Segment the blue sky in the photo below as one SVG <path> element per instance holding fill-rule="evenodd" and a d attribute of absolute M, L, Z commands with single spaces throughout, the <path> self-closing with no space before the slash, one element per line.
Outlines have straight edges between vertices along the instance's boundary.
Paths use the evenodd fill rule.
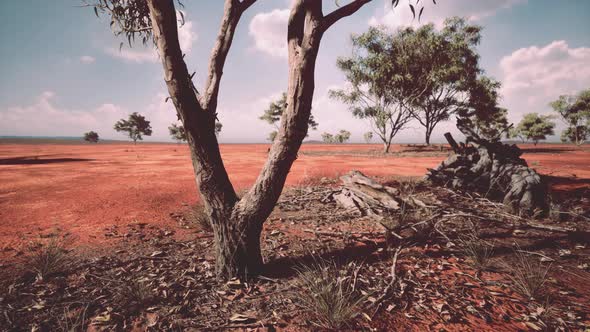
<path fill-rule="evenodd" d="M 125 138 L 111 129 L 115 121 L 135 111 L 145 114 L 152 122 L 154 133 L 148 140 L 168 140 L 167 128 L 176 117 L 171 105 L 164 103 L 166 91 L 159 62 L 152 49 L 138 45 L 118 51 L 120 41 L 110 32 L 107 18 L 97 19 L 91 8 L 81 8 L 79 0 L 20 0 L 0 1 L 0 135 L 77 136 L 88 130 L 96 130 L 105 138 Z M 439 0 L 437 7 L 428 2 L 421 23 L 431 22 L 439 26 L 446 16 L 463 16 L 484 27 L 482 43 L 479 47 L 482 67 L 491 75 L 503 83 L 503 106 L 508 107 L 511 121 L 518 121 L 525 112 L 550 112 L 546 104 L 561 94 L 572 93 L 590 87 L 590 1 L 502 0 Z M 272 99 L 277 97 L 287 86 L 286 36 L 286 22 L 290 0 L 259 0 L 242 16 L 224 72 L 219 103 L 219 116 L 224 126 L 219 140 L 229 143 L 263 142 L 272 127 L 257 118 Z M 336 57 L 350 54 L 350 33 L 363 33 L 370 25 L 383 24 L 393 29 L 403 25 L 416 24 L 405 5 L 392 12 L 386 0 L 375 0 L 354 15 L 338 22 L 324 37 L 318 59 L 313 113 L 320 124 L 317 131 L 310 132 L 310 139 L 319 139 L 321 133 L 347 129 L 353 133 L 353 141 L 359 141 L 370 126 L 351 117 L 345 106 L 326 97 L 328 89 L 344 85 L 344 78 L 335 65 Z M 223 9 L 223 0 L 184 0 L 187 23 L 181 29 L 181 41 L 189 68 L 196 71 L 195 82 L 201 86 Z M 424 133 L 416 123 L 396 137 L 397 142 L 420 142 Z M 435 131 L 433 140 L 440 141 L 445 130 L 457 131 L 450 120 Z M 334 8 L 334 0 L 325 0 L 325 13 Z"/>

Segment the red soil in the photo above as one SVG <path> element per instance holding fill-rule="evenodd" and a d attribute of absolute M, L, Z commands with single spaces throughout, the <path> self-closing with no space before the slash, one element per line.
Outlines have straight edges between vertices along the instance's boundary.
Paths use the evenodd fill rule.
<path fill-rule="evenodd" d="M 169 213 L 182 210 L 183 205 L 195 203 L 198 198 L 188 151 L 186 145 L 161 144 L 119 145 L 7 145 L 0 145 L 0 252 L 0 257 L 40 234 L 59 231 L 72 234 L 78 244 L 96 244 L 104 242 L 104 228 L 114 225 L 121 226 L 135 222 L 153 223 L 164 227 L 177 228 Z M 295 185 L 311 177 L 332 176 L 354 169 L 360 170 L 371 176 L 422 176 L 428 168 L 435 167 L 445 156 L 379 156 L 365 153 L 380 149 L 375 145 L 304 145 L 287 181 L 287 185 Z M 531 165 L 543 173 L 566 178 L 554 188 L 563 190 L 581 186 L 590 186 L 590 151 L 577 149 L 564 145 L 543 145 L 538 147 L 524 146 L 529 151 L 524 155 Z M 243 145 L 222 145 L 221 150 L 229 175 L 237 190 L 245 189 L 254 182 L 266 158 L 268 145 L 260 144 Z M 396 146 L 394 151 L 400 151 L 402 147 Z"/>

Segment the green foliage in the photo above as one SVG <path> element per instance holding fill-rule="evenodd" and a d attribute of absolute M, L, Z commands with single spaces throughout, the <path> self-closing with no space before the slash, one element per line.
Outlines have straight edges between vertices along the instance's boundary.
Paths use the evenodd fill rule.
<path fill-rule="evenodd" d="M 276 137 L 278 133 L 278 124 L 283 114 L 287 108 L 287 94 L 283 93 L 279 99 L 270 103 L 269 107 L 265 110 L 263 115 L 258 118 L 274 126 L 277 130 L 270 133 L 268 140 L 272 142 Z M 308 121 L 308 126 L 314 130 L 317 130 L 318 124 L 315 120 L 312 114 L 311 114 Z"/>
<path fill-rule="evenodd" d="M 479 57 L 476 48 L 481 38 L 481 27 L 467 23 L 465 19 L 455 17 L 446 20 L 443 28 L 439 31 L 431 24 L 422 26 L 418 29 L 408 28 L 399 30 L 394 38 L 394 51 L 390 56 L 398 58 L 402 65 L 394 72 L 394 78 L 404 83 L 398 93 L 407 95 L 407 91 L 417 92 L 411 103 L 412 116 L 425 128 L 425 138 L 428 145 L 434 128 L 440 123 L 447 120 L 460 109 L 466 110 L 470 91 L 476 84 L 478 76 L 482 71 L 478 65 Z M 466 115 L 470 117 L 479 113 Z"/>
<path fill-rule="evenodd" d="M 581 91 L 577 96 L 562 95 L 557 100 L 550 103 L 550 105 L 554 111 L 558 113 L 567 126 L 567 127 L 562 133 L 561 137 L 562 141 L 566 142 L 568 141 L 580 145 L 586 141 L 590 135 L 590 89 Z"/>
<path fill-rule="evenodd" d="M 143 136 L 151 136 L 152 132 L 150 121 L 146 120 L 145 117 L 136 112 L 130 114 L 128 120 L 122 119 L 115 123 L 114 128 L 117 132 L 126 132 L 130 138 L 136 143 L 137 140 L 143 140 Z"/>
<path fill-rule="evenodd" d="M 86 6 L 93 7 L 94 12 L 97 17 L 101 15 L 107 15 L 110 20 L 110 26 L 113 32 L 117 36 L 124 36 L 130 47 L 138 38 L 144 45 L 153 40 L 153 36 L 149 11 L 147 1 L 143 0 L 83 0 Z M 177 11 L 181 17 L 181 23 L 184 23 L 184 15 L 181 11 Z M 177 0 L 178 5 L 182 8 L 184 4 Z M 122 41 L 120 47 L 124 46 Z"/>
<path fill-rule="evenodd" d="M 98 143 L 99 139 L 99 134 L 93 131 L 89 131 L 89 132 L 84 133 L 84 140 L 91 143 Z"/>
<path fill-rule="evenodd" d="M 504 135 L 510 138 L 510 129 L 512 125 L 508 123 L 507 114 L 507 109 L 498 106 L 499 98 L 499 91 L 501 84 L 497 81 L 483 75 L 481 75 L 474 82 L 469 83 L 468 99 L 463 105 L 457 109 L 457 126 L 464 134 L 486 139 L 492 141 L 498 141 Z"/>
<path fill-rule="evenodd" d="M 364 139 L 366 143 L 371 143 L 373 138 L 373 132 L 366 132 L 363 136 Z"/>
<path fill-rule="evenodd" d="M 330 97 L 339 100 L 348 106 L 350 112 L 356 118 L 368 120 L 372 128 L 384 144 L 389 145 L 397 133 L 404 128 L 411 121 L 411 115 L 409 107 L 412 99 L 416 97 L 419 92 L 413 83 L 414 79 L 408 69 L 410 62 L 408 58 L 395 56 L 403 50 L 400 34 L 393 35 L 384 28 L 371 28 L 366 32 L 358 36 L 352 35 L 353 52 L 351 56 L 338 58 L 337 65 L 345 75 L 348 83 L 344 89 L 336 89 L 329 92 Z"/>
<path fill-rule="evenodd" d="M 528 140 L 532 140 L 535 145 L 541 140 L 545 140 L 547 135 L 553 135 L 554 131 L 555 123 L 551 121 L 552 116 L 546 116 L 540 115 L 536 113 L 530 113 L 526 114 L 518 125 L 515 133 L 517 133 Z"/>
<path fill-rule="evenodd" d="M 187 137 L 185 129 L 183 125 L 178 125 L 173 123 L 168 127 L 171 137 L 179 142 L 183 141 L 187 141 Z M 221 131 L 223 126 L 220 122 L 216 122 L 215 125 L 215 135 L 218 136 Z"/>
<path fill-rule="evenodd" d="M 178 125 L 174 123 L 168 127 L 170 135 L 171 135 L 173 139 L 179 141 L 177 142 L 185 141 L 187 140 L 186 133 L 184 128 L 182 125 Z"/>
<path fill-rule="evenodd" d="M 342 129 L 335 135 L 325 132 L 322 135 L 322 139 L 324 143 L 332 144 L 333 143 L 341 143 L 339 144 L 345 143 L 350 139 L 351 133 L 346 130 Z"/>
<path fill-rule="evenodd" d="M 334 135 L 333 135 L 329 133 L 325 132 L 321 134 L 323 142 L 329 144 L 334 143 Z"/>

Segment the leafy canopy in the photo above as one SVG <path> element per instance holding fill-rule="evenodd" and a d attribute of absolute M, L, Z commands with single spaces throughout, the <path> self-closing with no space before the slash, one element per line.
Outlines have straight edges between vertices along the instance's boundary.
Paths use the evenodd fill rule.
<path fill-rule="evenodd" d="M 552 116 L 548 116 L 540 115 L 536 113 L 529 113 L 524 115 L 523 119 L 519 123 L 517 127 L 517 132 L 527 139 L 533 141 L 535 145 L 541 140 L 545 140 L 546 136 L 554 134 L 555 123 L 551 121 Z"/>
<path fill-rule="evenodd" d="M 280 121 L 281 117 L 287 108 L 287 93 L 282 93 L 281 97 L 277 100 L 270 103 L 268 108 L 264 111 L 263 115 L 258 118 L 274 126 L 276 130 L 271 132 L 269 135 L 268 140 L 272 142 L 276 137 L 278 133 L 278 122 Z M 311 129 L 316 130 L 318 126 L 318 124 L 311 113 L 307 124 Z"/>
<path fill-rule="evenodd" d="M 583 144 L 587 140 L 590 135 L 590 88 L 582 91 L 575 96 L 565 95 L 560 96 L 557 100 L 550 103 L 550 105 L 556 113 L 558 113 L 562 120 L 568 127 L 562 132 L 561 138 L 564 142 L 569 141 L 579 145 Z"/>
<path fill-rule="evenodd" d="M 84 140 L 93 143 L 98 143 L 99 139 L 99 134 L 93 131 L 89 131 L 89 132 L 84 133 Z"/>
<path fill-rule="evenodd" d="M 143 140 L 143 136 L 151 136 L 152 132 L 150 121 L 146 120 L 144 116 L 136 112 L 130 114 L 128 120 L 122 119 L 115 123 L 114 128 L 117 132 L 124 132 L 135 142 L 138 140 Z"/>

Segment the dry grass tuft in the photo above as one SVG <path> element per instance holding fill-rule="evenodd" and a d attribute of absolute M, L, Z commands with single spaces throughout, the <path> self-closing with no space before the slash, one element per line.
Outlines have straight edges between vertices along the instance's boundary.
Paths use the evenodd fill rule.
<path fill-rule="evenodd" d="M 47 243 L 38 243 L 31 246 L 31 252 L 24 264 L 25 269 L 34 273 L 38 279 L 43 279 L 55 275 L 62 274 L 68 269 L 72 262 L 62 243 L 55 239 L 53 239 Z"/>
<path fill-rule="evenodd" d="M 302 303 L 304 309 L 308 315 L 310 322 L 320 328 L 337 330 L 345 328 L 352 328 L 355 320 L 361 310 L 361 305 L 366 299 L 356 287 L 356 280 L 354 271 L 350 271 L 346 269 L 341 270 L 332 262 L 319 259 L 309 265 L 304 265 L 297 269 L 298 274 L 302 291 L 299 298 Z"/>
<path fill-rule="evenodd" d="M 119 298 L 124 306 L 130 308 L 134 307 L 139 308 L 149 305 L 155 299 L 154 292 L 150 286 L 148 282 L 141 280 L 133 279 L 131 280 L 123 281 L 118 288 Z"/>
<path fill-rule="evenodd" d="M 207 215 L 204 210 L 204 206 L 201 204 L 196 204 L 190 208 L 190 210 L 186 212 L 185 217 L 187 221 L 191 224 L 197 225 L 200 229 L 206 232 L 212 232 L 212 227 L 209 220 Z"/>
<path fill-rule="evenodd" d="M 515 251 L 515 261 L 510 264 L 505 264 L 510 272 L 510 278 L 512 281 L 514 290 L 524 296 L 530 299 L 542 299 L 546 294 L 544 287 L 551 267 L 551 265 L 545 265 L 539 260 L 531 257 L 517 247 Z"/>
<path fill-rule="evenodd" d="M 58 321 L 59 330 L 65 332 L 69 332 L 86 331 L 89 322 L 89 318 L 87 314 L 88 309 L 88 305 L 87 305 L 72 309 L 69 307 L 65 307 L 62 315 Z"/>
<path fill-rule="evenodd" d="M 475 232 L 473 232 L 465 236 L 459 238 L 459 247 L 463 253 L 471 262 L 475 268 L 479 271 L 484 270 L 490 266 L 490 262 L 493 255 L 494 249 L 494 245 L 484 240 L 479 238 Z"/>

